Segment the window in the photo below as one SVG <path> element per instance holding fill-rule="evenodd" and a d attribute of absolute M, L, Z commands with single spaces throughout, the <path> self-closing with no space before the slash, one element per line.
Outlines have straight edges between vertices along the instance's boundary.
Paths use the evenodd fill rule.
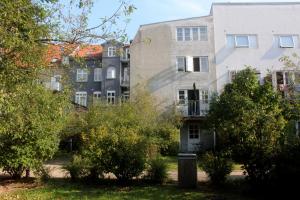
<path fill-rule="evenodd" d="M 107 70 L 107 79 L 115 79 L 116 77 L 116 72 L 115 67 L 109 67 Z"/>
<path fill-rule="evenodd" d="M 100 99 L 101 97 L 101 92 L 100 91 L 97 91 L 93 92 L 93 98 L 96 99 Z"/>
<path fill-rule="evenodd" d="M 201 26 L 203 27 L 199 27 L 200 31 L 200 40 L 203 41 L 207 41 L 208 40 L 207 27 L 205 26 Z"/>
<path fill-rule="evenodd" d="M 94 81 L 97 82 L 101 81 L 102 79 L 102 69 L 100 68 L 95 68 L 94 71 Z"/>
<path fill-rule="evenodd" d="M 181 28 L 177 28 L 177 41 L 183 41 L 183 29 Z"/>
<path fill-rule="evenodd" d="M 197 28 L 192 28 L 192 33 L 194 42 L 196 40 L 198 40 L 199 36 L 199 29 Z"/>
<path fill-rule="evenodd" d="M 186 102 L 185 103 L 187 95 L 185 90 L 179 90 L 178 93 L 178 101 L 179 99 L 178 103 L 181 104 L 185 104 Z"/>
<path fill-rule="evenodd" d="M 237 34 L 235 37 L 235 47 L 241 48 L 244 47 L 248 48 L 249 46 L 249 37 L 246 35 L 243 36 L 241 35 L 238 36 Z"/>
<path fill-rule="evenodd" d="M 207 31 L 207 27 L 205 26 L 197 26 L 195 27 L 180 27 L 176 29 L 177 31 L 177 41 L 192 41 L 190 40 L 197 41 L 207 41 L 208 39 Z"/>
<path fill-rule="evenodd" d="M 208 90 L 201 90 L 200 93 L 200 97 L 201 103 L 208 104 L 209 100 L 209 95 Z"/>
<path fill-rule="evenodd" d="M 114 104 L 115 104 L 115 91 L 107 91 L 107 103 Z"/>
<path fill-rule="evenodd" d="M 282 48 L 294 48 L 295 45 L 294 42 L 293 36 L 280 36 L 279 39 L 279 46 Z"/>
<path fill-rule="evenodd" d="M 209 70 L 208 61 L 208 57 L 206 56 L 203 56 L 199 57 L 193 57 L 193 72 L 208 72 Z"/>
<path fill-rule="evenodd" d="M 116 56 L 116 47 L 108 47 L 108 57 L 112 57 Z"/>
<path fill-rule="evenodd" d="M 85 106 L 87 105 L 87 92 L 76 92 L 75 99 L 75 103 L 80 105 Z"/>
<path fill-rule="evenodd" d="M 186 41 L 190 41 L 191 40 L 190 29 L 191 28 L 184 28 L 184 34 L 185 38 L 184 36 L 185 40 Z"/>
<path fill-rule="evenodd" d="M 241 35 L 227 34 L 226 37 L 227 44 L 227 48 L 258 48 L 257 35 Z"/>
<path fill-rule="evenodd" d="M 204 57 L 200 57 L 200 62 L 201 70 L 199 71 L 204 72 L 209 72 L 209 66 L 208 57 L 206 56 L 202 56 Z"/>
<path fill-rule="evenodd" d="M 181 56 L 182 57 L 178 57 L 176 58 L 177 60 L 176 64 L 177 66 L 177 71 L 180 72 L 184 72 L 186 69 L 186 58 Z"/>
<path fill-rule="evenodd" d="M 194 66 L 193 71 L 196 72 L 200 72 L 200 60 L 199 59 L 201 58 L 197 57 L 194 57 L 193 60 L 193 68 Z"/>
<path fill-rule="evenodd" d="M 88 69 L 77 69 L 77 76 L 76 81 L 79 82 L 87 82 L 88 80 Z"/>
<path fill-rule="evenodd" d="M 199 126 L 195 124 L 194 125 L 190 124 L 192 125 L 189 125 L 189 139 L 199 139 L 200 137 L 200 131 Z"/>

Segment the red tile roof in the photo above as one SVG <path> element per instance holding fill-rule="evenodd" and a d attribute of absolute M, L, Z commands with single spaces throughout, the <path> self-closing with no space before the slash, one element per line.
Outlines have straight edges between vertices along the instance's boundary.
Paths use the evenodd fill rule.
<path fill-rule="evenodd" d="M 89 58 L 93 58 L 100 57 L 102 53 L 103 49 L 101 45 L 92 45 L 72 44 L 48 44 L 45 59 L 46 63 L 60 63 L 62 59 L 63 55 L 67 55 L 71 57 Z"/>

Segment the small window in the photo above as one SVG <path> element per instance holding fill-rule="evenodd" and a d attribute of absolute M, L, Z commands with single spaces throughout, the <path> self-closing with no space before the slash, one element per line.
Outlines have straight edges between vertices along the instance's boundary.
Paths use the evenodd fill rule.
<path fill-rule="evenodd" d="M 200 137 L 200 131 L 199 126 L 195 124 L 196 125 L 189 125 L 189 139 L 199 139 Z"/>
<path fill-rule="evenodd" d="M 100 91 L 96 91 L 94 92 L 93 93 L 93 100 L 100 100 L 101 98 L 101 92 Z"/>
<path fill-rule="evenodd" d="M 281 48 L 294 48 L 295 44 L 294 46 L 294 41 L 293 36 L 280 36 L 279 39 L 279 43 L 281 44 L 279 44 Z"/>
<path fill-rule="evenodd" d="M 87 82 L 88 80 L 88 69 L 77 69 L 77 73 L 76 80 L 78 82 Z"/>
<path fill-rule="evenodd" d="M 207 41 L 208 40 L 207 27 L 206 26 L 202 26 L 198 29 L 200 29 L 200 40 L 203 41 Z"/>
<path fill-rule="evenodd" d="M 193 40 L 198 40 L 199 36 L 199 31 L 198 27 L 194 27 L 193 29 L 192 27 L 192 32 Z"/>
<path fill-rule="evenodd" d="M 180 72 L 184 72 L 186 69 L 186 58 L 184 57 L 179 57 L 175 58 L 177 59 L 176 66 L 177 64 L 177 71 Z"/>
<path fill-rule="evenodd" d="M 87 92 L 76 92 L 75 97 L 75 103 L 83 106 L 87 106 Z"/>
<path fill-rule="evenodd" d="M 204 56 L 200 57 L 200 62 L 201 70 L 199 71 L 204 72 L 209 72 L 209 66 L 208 57 L 207 56 Z"/>
<path fill-rule="evenodd" d="M 111 104 L 115 104 L 115 91 L 107 91 L 107 103 Z"/>
<path fill-rule="evenodd" d="M 183 29 L 181 28 L 177 28 L 177 41 L 183 41 Z"/>
<path fill-rule="evenodd" d="M 191 39 L 191 37 L 190 28 L 184 28 L 184 31 L 185 41 L 190 41 Z"/>
<path fill-rule="evenodd" d="M 115 67 L 109 67 L 107 70 L 107 79 L 115 79 L 116 77 L 116 71 Z"/>
<path fill-rule="evenodd" d="M 94 81 L 97 82 L 101 81 L 102 79 L 102 69 L 100 68 L 95 68 L 94 71 Z"/>
<path fill-rule="evenodd" d="M 108 47 L 108 57 L 112 57 L 116 56 L 116 47 Z"/>
<path fill-rule="evenodd" d="M 181 104 L 185 104 L 186 102 L 186 91 L 184 90 L 179 90 L 178 93 L 178 98 L 179 102 L 177 103 Z"/>
<path fill-rule="evenodd" d="M 240 48 L 244 48 L 242 47 L 246 48 L 249 48 L 249 37 L 245 35 L 246 36 L 235 36 L 235 47 Z"/>

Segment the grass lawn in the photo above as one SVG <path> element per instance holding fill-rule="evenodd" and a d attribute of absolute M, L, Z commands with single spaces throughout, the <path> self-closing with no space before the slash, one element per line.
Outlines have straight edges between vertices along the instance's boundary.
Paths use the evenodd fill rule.
<path fill-rule="evenodd" d="M 225 189 L 218 191 L 212 189 L 205 183 L 200 183 L 199 188 L 187 190 L 178 188 L 176 184 L 172 183 L 164 185 L 148 185 L 141 183 L 134 183 L 129 186 L 119 186 L 115 183 L 109 182 L 104 185 L 89 185 L 77 183 L 70 183 L 69 180 L 61 179 L 53 179 L 42 185 L 42 186 L 30 189 L 19 190 L 4 194 L 0 194 L 0 199 L 7 200 L 15 199 L 22 200 L 48 200 L 52 199 L 59 200 L 119 200 L 132 200 L 136 199 L 147 200 L 157 200 L 164 199 L 181 200 L 198 199 L 196 200 L 212 199 L 245 200 L 251 198 L 246 198 L 231 190 Z"/>
<path fill-rule="evenodd" d="M 165 156 L 162 158 L 166 161 L 164 162 L 167 162 L 169 172 L 170 171 L 177 171 L 178 165 L 178 161 L 176 156 Z M 241 170 L 241 166 L 243 165 L 238 164 L 234 164 L 233 166 L 233 170 Z M 198 166 L 197 165 L 198 169 L 199 170 L 203 170 Z"/>

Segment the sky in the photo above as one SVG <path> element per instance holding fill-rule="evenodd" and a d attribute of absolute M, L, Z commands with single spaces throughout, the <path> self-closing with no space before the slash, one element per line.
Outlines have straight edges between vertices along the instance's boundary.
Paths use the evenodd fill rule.
<path fill-rule="evenodd" d="M 130 0 L 135 7 L 137 8 L 134 12 L 130 17 L 130 21 L 127 27 L 126 31 L 129 37 L 129 39 L 133 39 L 140 25 L 146 24 L 177 19 L 195 17 L 207 15 L 209 14 L 211 5 L 214 2 L 300 2 L 300 0 Z M 92 25 L 97 24 L 98 19 L 104 16 L 109 16 L 117 8 L 119 4 L 119 0 L 95 0 L 94 6 L 90 18 L 90 24 Z"/>

